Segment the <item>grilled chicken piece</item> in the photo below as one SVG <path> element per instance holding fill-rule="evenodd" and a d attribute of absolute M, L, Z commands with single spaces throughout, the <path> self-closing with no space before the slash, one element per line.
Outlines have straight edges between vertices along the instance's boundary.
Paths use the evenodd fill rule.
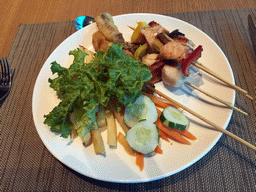
<path fill-rule="evenodd" d="M 96 52 L 100 50 L 105 51 L 103 52 L 107 52 L 110 45 L 111 47 L 112 43 L 113 42 L 108 41 L 104 35 L 99 31 L 98 31 L 94 33 L 92 37 L 92 43 L 94 48 Z"/>
<path fill-rule="evenodd" d="M 144 36 L 146 39 L 146 40 L 150 47 L 154 46 L 153 45 L 153 42 L 157 34 L 155 31 L 150 28 L 146 27 L 145 29 L 144 27 L 141 31 L 141 32 Z"/>
<path fill-rule="evenodd" d="M 105 36 L 108 41 L 116 43 L 119 42 L 123 43 L 124 41 L 124 39 L 122 33 L 119 32 L 117 27 L 114 23 L 112 16 L 108 13 L 104 13 L 96 17 L 95 18 L 96 23 L 100 32 Z"/>
<path fill-rule="evenodd" d="M 191 51 L 192 50 L 188 47 L 181 44 L 176 41 L 171 41 L 166 44 L 160 49 L 160 58 L 167 60 L 172 59 L 177 61 L 178 62 L 182 61 L 183 59 L 187 58 L 188 55 Z"/>
<path fill-rule="evenodd" d="M 178 37 L 172 38 L 174 40 L 182 44 L 183 45 L 187 46 L 191 48 L 194 48 L 195 46 L 195 44 L 190 40 L 185 37 L 179 36 Z"/>
<path fill-rule="evenodd" d="M 159 61 L 159 54 L 153 53 L 152 54 L 148 54 L 143 57 L 142 58 L 142 63 L 145 64 L 150 67 L 151 65 L 158 61 Z"/>
<path fill-rule="evenodd" d="M 158 23 L 154 21 L 151 21 L 151 23 L 150 21 L 148 25 L 150 26 L 151 30 L 152 28 L 155 32 L 160 33 L 164 33 L 169 34 L 169 31 L 163 27 Z"/>
<path fill-rule="evenodd" d="M 192 48 L 196 47 L 195 46 L 193 42 L 184 36 L 186 35 L 178 31 L 180 30 L 176 29 L 176 30 L 172 31 L 168 36 L 174 40 L 184 45 L 186 45 Z"/>
<path fill-rule="evenodd" d="M 163 82 L 171 87 L 179 87 L 183 85 L 187 80 L 187 77 L 182 74 L 184 73 L 182 73 L 179 65 L 172 66 L 170 65 L 165 65 L 162 70 L 162 78 Z"/>
<path fill-rule="evenodd" d="M 141 32 L 144 36 L 148 44 L 152 50 L 152 52 L 158 51 L 159 52 L 163 45 L 164 44 L 160 42 L 158 38 L 156 38 L 157 34 L 158 33 L 153 30 L 153 29 L 146 27 L 147 28 L 143 28 L 141 31 Z"/>

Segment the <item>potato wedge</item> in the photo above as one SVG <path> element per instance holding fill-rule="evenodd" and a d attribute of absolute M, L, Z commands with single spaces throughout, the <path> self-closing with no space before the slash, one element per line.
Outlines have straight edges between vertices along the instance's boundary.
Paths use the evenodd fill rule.
<path fill-rule="evenodd" d="M 92 141 L 94 148 L 95 153 L 98 154 L 105 154 L 105 150 L 103 140 L 101 134 L 102 133 L 98 130 L 100 129 L 94 130 L 95 129 L 91 130 Z"/>
<path fill-rule="evenodd" d="M 109 110 L 107 110 L 105 114 L 106 114 L 107 128 L 107 144 L 113 147 L 116 147 L 117 145 L 117 128 L 115 120 L 113 113 Z"/>

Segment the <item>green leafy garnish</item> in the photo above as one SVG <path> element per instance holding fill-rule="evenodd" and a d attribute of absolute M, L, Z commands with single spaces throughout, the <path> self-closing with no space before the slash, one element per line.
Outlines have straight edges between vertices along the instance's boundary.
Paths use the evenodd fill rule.
<path fill-rule="evenodd" d="M 152 76 L 149 67 L 143 64 L 131 57 L 126 56 L 122 49 L 121 43 L 110 45 L 107 53 L 101 51 L 97 52 L 93 61 L 85 65 L 84 60 L 87 53 L 78 48 L 69 52 L 69 54 L 74 56 L 74 60 L 71 66 L 68 68 L 63 67 L 55 61 L 51 63 L 51 69 L 53 74 L 57 73 L 58 77 L 54 79 L 49 79 L 50 87 L 54 89 L 61 100 L 61 101 L 49 114 L 44 116 L 45 120 L 44 123 L 51 127 L 51 130 L 55 131 L 59 131 L 63 134 L 61 136 L 66 138 L 73 132 L 74 126 L 73 127 L 74 122 L 71 123 L 70 117 L 73 113 L 76 120 L 76 131 L 80 137 L 83 137 L 86 133 L 92 129 L 97 129 L 97 125 L 95 117 L 96 111 L 99 104 L 106 106 L 111 99 L 115 99 L 118 103 L 120 105 L 130 106 L 141 93 L 141 90 L 145 82 L 149 81 Z"/>

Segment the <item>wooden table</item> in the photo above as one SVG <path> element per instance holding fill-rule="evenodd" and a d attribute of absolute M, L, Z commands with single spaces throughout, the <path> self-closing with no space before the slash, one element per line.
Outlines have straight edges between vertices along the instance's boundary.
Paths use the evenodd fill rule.
<path fill-rule="evenodd" d="M 0 57 L 6 56 L 18 28 L 21 23 L 37 23 L 54 22 L 74 20 L 77 17 L 83 15 L 95 16 L 102 12 L 108 12 L 112 15 L 141 12 L 148 13 L 157 13 L 159 14 L 181 12 L 197 11 L 214 10 L 231 9 L 242 8 L 256 8 L 256 0 L 181 0 L 142 0 L 138 1 L 132 0 L 109 0 L 105 1 L 99 0 L 56 0 L 36 1 L 22 0 L 0 0 L 1 9 L 0 26 Z"/>

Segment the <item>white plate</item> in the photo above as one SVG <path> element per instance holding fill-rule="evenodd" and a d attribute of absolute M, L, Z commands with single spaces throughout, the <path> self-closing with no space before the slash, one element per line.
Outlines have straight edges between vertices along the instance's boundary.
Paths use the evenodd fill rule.
<path fill-rule="evenodd" d="M 179 172 L 190 166 L 201 158 L 214 146 L 222 134 L 211 129 L 208 125 L 195 117 L 185 112 L 191 121 L 189 130 L 199 139 L 192 141 L 192 145 L 183 145 L 172 141 L 171 144 L 161 140 L 161 147 L 164 153 L 145 157 L 144 169 L 142 172 L 135 164 L 135 157 L 128 156 L 120 144 L 116 149 L 109 148 L 105 143 L 106 156 L 95 155 L 92 145 L 87 148 L 84 148 L 80 139 L 75 139 L 72 143 L 70 139 L 64 139 L 54 133 L 43 123 L 45 114 L 47 114 L 57 105 L 59 101 L 56 97 L 55 92 L 49 87 L 48 78 L 53 78 L 50 68 L 50 63 L 56 61 L 63 66 L 67 67 L 73 62 L 73 57 L 68 55 L 69 51 L 75 49 L 80 45 L 82 45 L 88 48 L 92 48 L 92 35 L 97 29 L 96 24 L 92 24 L 74 33 L 58 46 L 49 57 L 43 66 L 40 72 L 35 85 L 33 95 L 33 116 L 36 128 L 40 137 L 47 148 L 56 158 L 69 167 L 78 172 L 89 177 L 105 181 L 125 183 L 130 183 L 151 181 L 169 176 Z M 234 83 L 234 79 L 232 70 L 226 57 L 216 43 L 202 31 L 191 25 L 175 18 L 153 14 L 128 14 L 114 17 L 114 21 L 128 42 L 133 31 L 127 25 L 135 27 L 137 21 L 144 21 L 148 22 L 153 20 L 159 23 L 170 31 L 178 29 L 182 32 L 197 45 L 203 45 L 204 50 L 199 62 L 201 62 L 227 80 Z M 216 101 L 202 94 L 195 91 L 192 92 L 184 86 L 177 90 L 171 91 L 166 89 L 162 83 L 157 83 L 157 89 L 158 89 L 220 126 L 226 128 L 230 120 L 233 111 L 224 107 Z M 200 87 L 205 90 L 212 93 L 233 104 L 235 100 L 235 92 L 207 75 L 203 74 L 203 83 Z M 104 141 L 106 141 L 106 131 L 102 133 Z M 122 131 L 119 125 L 117 130 Z"/>

